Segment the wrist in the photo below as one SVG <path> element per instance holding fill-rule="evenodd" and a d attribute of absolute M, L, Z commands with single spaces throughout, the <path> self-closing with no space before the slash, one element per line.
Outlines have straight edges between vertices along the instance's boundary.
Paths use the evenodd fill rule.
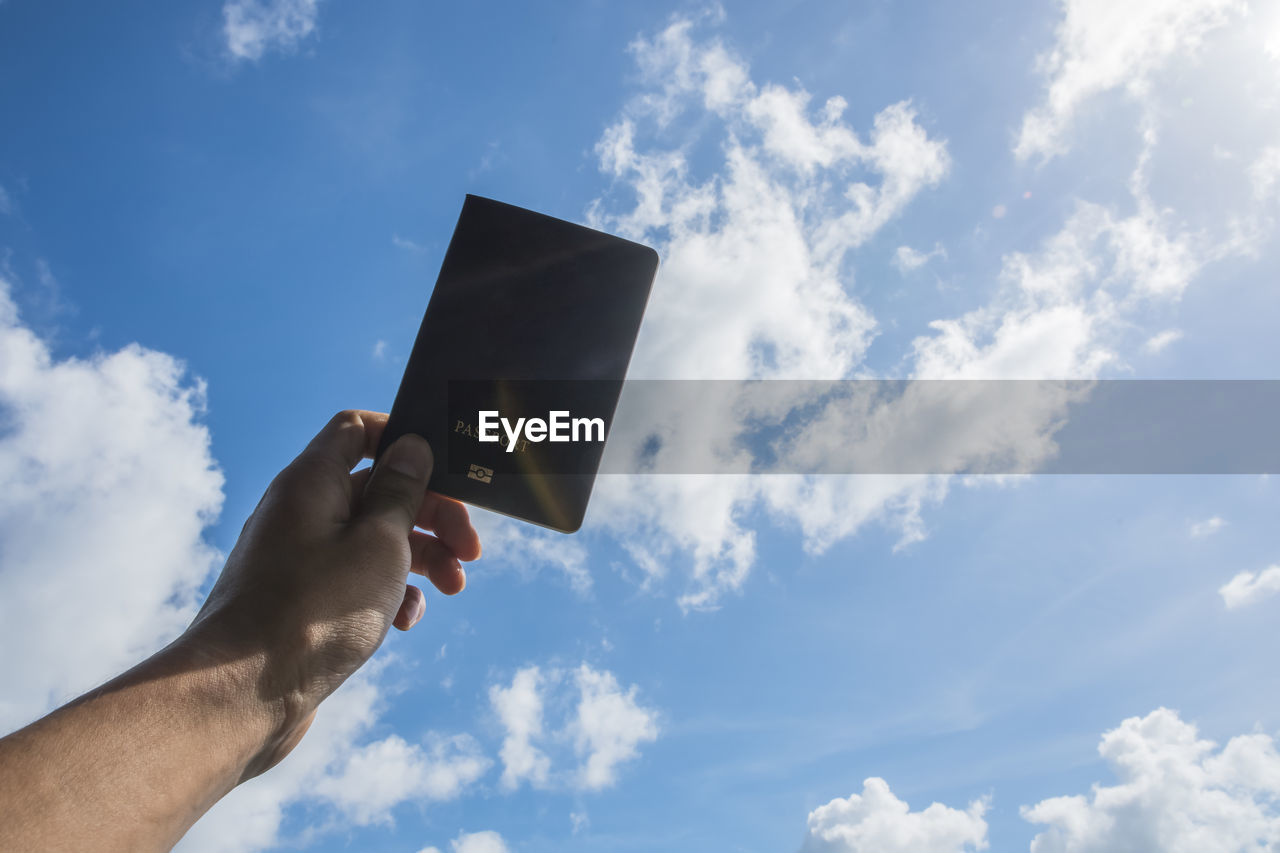
<path fill-rule="evenodd" d="M 154 660 L 164 669 L 177 673 L 183 684 L 181 691 L 195 713 L 203 716 L 205 725 L 219 738 L 220 749 L 235 774 L 231 787 L 263 772 L 279 760 L 281 744 L 296 742 L 295 731 L 304 729 L 312 708 L 303 695 L 287 688 L 271 670 L 267 650 L 228 646 L 195 625 L 158 654 Z"/>

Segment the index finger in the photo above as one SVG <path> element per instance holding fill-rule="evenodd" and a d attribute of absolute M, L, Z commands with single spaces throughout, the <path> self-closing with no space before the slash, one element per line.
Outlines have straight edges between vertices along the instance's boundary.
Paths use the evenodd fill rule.
<path fill-rule="evenodd" d="M 415 526 L 432 531 L 462 562 L 477 560 L 481 554 L 481 545 L 478 533 L 470 521 L 468 510 L 461 502 L 434 492 L 428 492 L 415 519 Z"/>
<path fill-rule="evenodd" d="M 310 442 L 304 452 L 324 457 L 350 471 L 364 458 L 373 458 L 389 417 L 386 413 L 363 410 L 345 410 L 334 415 L 321 431 Z"/>

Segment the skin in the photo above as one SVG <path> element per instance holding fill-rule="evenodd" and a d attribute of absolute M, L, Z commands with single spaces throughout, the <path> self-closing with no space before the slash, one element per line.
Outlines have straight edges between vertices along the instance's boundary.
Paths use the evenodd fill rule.
<path fill-rule="evenodd" d="M 453 596 L 466 586 L 461 562 L 479 558 L 481 545 L 463 504 L 427 491 L 433 456 L 425 440 L 410 434 L 399 439 L 381 456 L 375 472 L 351 470 L 375 451 L 387 418 L 383 413 L 349 410 L 336 415 L 297 458 L 275 478 L 245 526 L 216 583 L 192 624 L 171 644 L 127 672 L 0 741 L 0 850 L 168 850 L 222 795 L 281 761 L 304 736 L 321 702 L 374 654 L 391 626 L 408 631 L 422 616 L 426 603 L 421 589 L 406 583 L 410 571 L 427 577 L 440 592 Z"/>

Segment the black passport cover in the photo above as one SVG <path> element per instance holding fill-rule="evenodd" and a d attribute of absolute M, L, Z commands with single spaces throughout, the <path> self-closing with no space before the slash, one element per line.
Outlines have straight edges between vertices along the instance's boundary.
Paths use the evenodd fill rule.
<path fill-rule="evenodd" d="M 528 443 L 507 454 L 505 434 L 501 443 L 480 443 L 475 436 L 479 409 L 497 409 L 505 417 L 547 417 L 550 411 L 569 411 L 573 417 L 599 417 L 610 426 L 659 260 L 654 249 L 608 234 L 500 202 L 467 195 L 403 377 L 378 452 L 404 433 L 417 433 L 429 441 L 436 458 L 430 489 L 462 501 L 567 533 L 581 527 L 604 446 L 603 442 Z"/>

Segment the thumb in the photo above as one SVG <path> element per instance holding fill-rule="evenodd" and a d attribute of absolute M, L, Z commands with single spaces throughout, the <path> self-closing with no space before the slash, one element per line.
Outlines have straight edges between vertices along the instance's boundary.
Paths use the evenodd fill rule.
<path fill-rule="evenodd" d="M 420 507 L 423 501 L 433 466 L 433 454 L 426 440 L 415 434 L 405 434 L 390 445 L 378 460 L 364 490 L 360 516 L 369 520 L 384 520 L 403 528 L 407 536 L 412 529 Z"/>

